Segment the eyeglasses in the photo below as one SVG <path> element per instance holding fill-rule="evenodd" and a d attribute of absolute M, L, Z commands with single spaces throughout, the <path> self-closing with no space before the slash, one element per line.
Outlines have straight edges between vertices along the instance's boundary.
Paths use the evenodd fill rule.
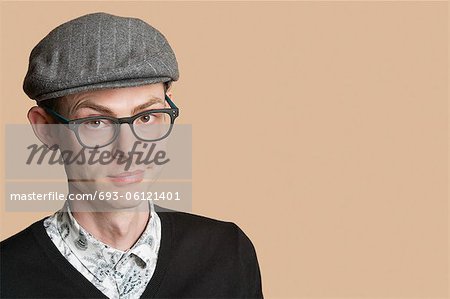
<path fill-rule="evenodd" d="M 95 116 L 69 120 L 50 108 L 43 106 L 46 111 L 67 127 L 74 132 L 80 144 L 87 148 L 97 148 L 104 147 L 114 142 L 120 132 L 120 125 L 125 123 L 129 124 L 134 135 L 137 139 L 147 142 L 157 141 L 165 138 L 170 134 L 175 120 L 179 114 L 179 109 L 166 94 L 165 99 L 171 108 L 157 109 L 152 109 L 144 111 L 130 117 L 116 118 L 108 116 Z"/>

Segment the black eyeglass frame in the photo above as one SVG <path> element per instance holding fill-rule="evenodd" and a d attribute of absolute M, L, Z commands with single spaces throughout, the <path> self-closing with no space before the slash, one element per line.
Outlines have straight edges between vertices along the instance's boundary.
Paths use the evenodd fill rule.
<path fill-rule="evenodd" d="M 79 143 L 84 147 L 92 149 L 104 147 L 109 145 L 115 141 L 120 133 L 120 124 L 128 123 L 135 137 L 142 141 L 150 142 L 157 141 L 161 140 L 165 138 L 171 133 L 175 119 L 179 116 L 179 109 L 173 102 L 166 94 L 164 99 L 169 103 L 170 108 L 157 109 L 152 109 L 141 112 L 133 116 L 129 117 L 117 118 L 109 116 L 94 116 L 70 120 L 66 118 L 50 108 L 43 105 L 42 108 L 57 119 L 60 122 L 65 125 L 68 129 L 72 130 L 75 134 Z M 115 129 L 115 132 L 110 142 L 104 145 L 100 146 L 88 146 L 83 143 L 79 135 L 78 130 L 79 125 L 84 122 L 92 120 L 97 120 L 100 119 L 107 119 L 118 125 L 118 129 Z M 171 121 L 169 129 L 167 133 L 163 136 L 159 138 L 150 140 L 143 139 L 138 136 L 135 131 L 133 126 L 133 122 L 138 118 L 145 115 L 149 114 L 152 113 L 167 113 L 170 117 Z"/>

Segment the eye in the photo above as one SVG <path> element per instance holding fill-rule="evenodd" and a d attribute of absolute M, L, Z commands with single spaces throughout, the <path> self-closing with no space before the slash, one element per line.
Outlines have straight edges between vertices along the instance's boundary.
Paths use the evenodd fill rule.
<path fill-rule="evenodd" d="M 142 123 L 150 123 L 152 120 L 153 122 L 154 116 L 151 114 L 146 114 L 139 117 L 139 122 Z"/>
<path fill-rule="evenodd" d="M 96 120 L 91 120 L 83 122 L 82 124 L 85 128 L 90 129 L 100 129 L 108 127 L 110 125 L 110 121 L 105 119 L 98 119 Z"/>

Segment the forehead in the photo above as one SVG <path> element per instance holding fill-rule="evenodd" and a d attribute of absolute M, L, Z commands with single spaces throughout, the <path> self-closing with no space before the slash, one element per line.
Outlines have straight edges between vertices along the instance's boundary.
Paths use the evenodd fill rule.
<path fill-rule="evenodd" d="M 131 109 L 136 106 L 144 104 L 150 100 L 159 99 L 164 103 L 164 86 L 162 82 L 153 84 L 131 87 L 96 90 L 78 93 L 67 96 L 61 99 L 60 106 L 63 110 L 69 111 L 81 103 L 86 102 L 107 107 L 112 110 L 123 110 L 129 108 Z"/>

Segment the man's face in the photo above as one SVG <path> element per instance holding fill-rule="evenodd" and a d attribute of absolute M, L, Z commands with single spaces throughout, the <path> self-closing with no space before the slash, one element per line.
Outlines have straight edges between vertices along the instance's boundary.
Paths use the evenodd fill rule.
<path fill-rule="evenodd" d="M 73 163 L 65 163 L 65 168 L 69 183 L 70 192 L 77 193 L 92 194 L 96 192 L 111 192 L 111 195 L 124 196 L 116 201 L 106 201 L 107 205 L 117 208 L 130 207 L 142 203 L 134 200 L 124 200 L 127 192 L 131 194 L 147 192 L 152 181 L 156 179 L 161 167 L 154 164 L 136 163 L 137 155 L 132 156 L 128 155 L 132 149 L 136 152 L 141 152 L 143 158 L 147 155 L 152 144 L 156 145 L 154 152 L 165 149 L 164 140 L 155 142 L 143 142 L 136 138 L 128 124 L 121 124 L 118 137 L 109 145 L 99 148 L 94 158 L 98 159 L 103 154 L 107 163 L 91 163 L 87 161 L 81 164 Z M 59 105 L 58 112 L 69 120 L 95 116 L 129 117 L 150 109 L 161 109 L 169 107 L 165 100 L 164 88 L 162 83 L 142 86 L 91 91 L 66 96 Z M 73 131 L 62 125 L 58 125 L 58 129 L 53 139 L 58 145 L 61 152 L 71 153 L 75 155 L 84 149 Z M 97 138 L 101 139 L 104 135 L 101 122 L 93 122 L 83 129 L 88 134 L 98 131 Z M 93 150 L 84 148 L 87 160 L 90 156 Z M 149 119 L 137 120 L 143 122 Z M 170 124 L 170 119 L 166 120 Z M 123 161 L 128 161 L 126 165 Z"/>

